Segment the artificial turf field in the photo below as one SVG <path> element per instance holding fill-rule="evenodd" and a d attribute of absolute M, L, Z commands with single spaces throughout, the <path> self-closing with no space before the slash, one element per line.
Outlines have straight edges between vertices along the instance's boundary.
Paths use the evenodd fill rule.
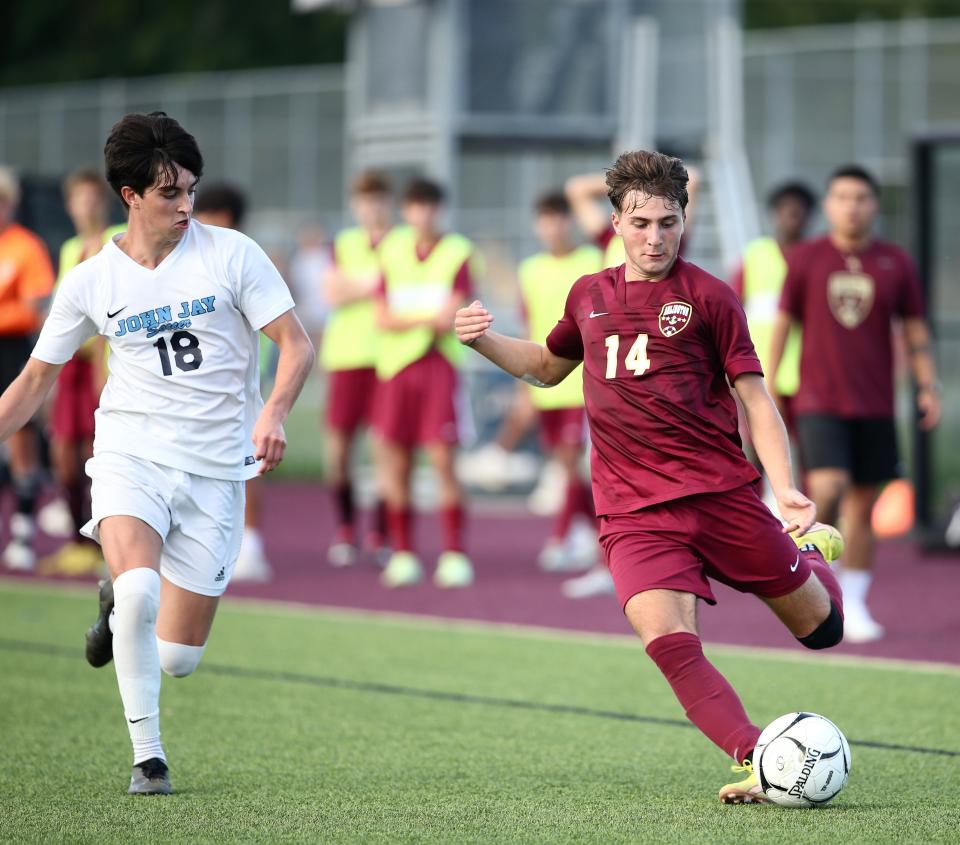
<path fill-rule="evenodd" d="M 190 679 L 163 679 L 162 726 L 175 796 L 130 798 L 125 794 L 131 759 L 112 667 L 93 671 L 82 659 L 82 633 L 95 611 L 95 591 L 6 580 L 0 584 L 0 832 L 3 841 L 126 842 L 130 841 L 515 842 L 730 842 L 734 843 L 953 842 L 960 840 L 960 671 L 708 648 L 760 724 L 793 709 L 820 711 L 838 723 L 852 743 L 852 780 L 834 803 L 815 811 L 718 804 L 715 791 L 729 779 L 724 755 L 688 726 L 668 687 L 636 642 L 610 638 L 227 601 L 222 607 L 203 664 Z"/>

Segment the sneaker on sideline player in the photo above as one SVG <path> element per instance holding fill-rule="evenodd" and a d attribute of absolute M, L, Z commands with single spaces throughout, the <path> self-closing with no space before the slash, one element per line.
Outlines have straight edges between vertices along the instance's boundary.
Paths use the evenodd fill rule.
<path fill-rule="evenodd" d="M 381 242 L 380 257 L 383 276 L 378 308 L 379 337 L 377 361 L 378 384 L 373 423 L 379 440 L 378 457 L 386 504 L 390 544 L 393 551 L 380 580 L 387 587 L 411 586 L 421 581 L 422 565 L 412 546 L 411 472 L 416 449 L 424 448 L 439 481 L 442 550 L 434 575 L 434 584 L 444 588 L 468 587 L 473 581 L 474 569 L 463 547 L 463 494 L 453 466 L 459 441 L 457 364 L 463 351 L 453 332 L 454 313 L 472 295 L 477 261 L 474 244 L 460 234 L 441 232 L 441 216 L 444 194 L 440 186 L 427 179 L 413 179 L 404 192 L 402 212 L 406 226 L 397 227 Z"/>
<path fill-rule="evenodd" d="M 827 562 L 838 555 L 843 542 L 833 527 L 815 524 L 815 505 L 794 486 L 785 427 L 766 388 L 740 303 L 728 285 L 677 256 L 684 225 L 687 175 L 681 161 L 655 152 L 623 153 L 607 174 L 612 224 L 625 243 L 627 263 L 582 278 L 573 285 L 563 315 L 543 345 L 491 332 L 492 315 L 478 302 L 458 311 L 454 322 L 459 339 L 514 376 L 541 386 L 557 385 L 583 362 L 584 393 L 592 440 L 591 464 L 594 499 L 601 522 L 600 540 L 624 613 L 693 723 L 748 772 L 745 780 L 723 787 L 719 797 L 726 803 L 762 802 L 759 784 L 750 766 L 760 729 L 750 721 L 736 692 L 703 654 L 697 623 L 698 602 L 715 603 L 709 577 L 760 597 L 804 646 L 820 650 L 840 643 L 843 631 L 841 592 Z M 743 404 L 756 447 L 787 524 L 782 526 L 762 502 L 757 489 L 758 473 L 742 453 L 730 381 Z"/>
<path fill-rule="evenodd" d="M 320 350 L 321 365 L 328 375 L 327 398 L 327 480 L 337 521 L 335 538 L 327 552 L 328 562 L 334 566 L 351 566 L 358 558 L 360 546 L 356 524 L 355 492 L 351 471 L 351 455 L 358 435 L 371 425 L 377 386 L 376 368 L 379 331 L 377 324 L 377 292 L 382 274 L 378 249 L 393 226 L 392 187 L 386 175 L 376 171 L 364 171 L 357 176 L 352 185 L 351 210 L 357 225 L 341 231 L 333 241 L 333 262 L 324 279 L 324 290 L 331 309 Z M 365 543 L 382 566 L 386 563 L 388 555 L 385 507 L 379 496 L 374 508 L 374 525 Z"/>
<path fill-rule="evenodd" d="M 87 660 L 96 667 L 113 660 L 133 752 L 130 794 L 155 794 L 171 792 L 165 753 L 160 741 L 159 702 L 161 671 L 178 678 L 192 673 L 202 657 L 220 596 L 228 585 L 241 541 L 245 479 L 273 470 L 287 446 L 282 426 L 312 366 L 314 353 L 284 282 L 264 252 L 246 235 L 192 221 L 193 195 L 204 164 L 196 141 L 171 117 L 159 112 L 127 115 L 112 128 L 105 146 L 106 178 L 129 211 L 128 230 L 64 276 L 26 368 L 0 398 L 0 442 L 9 439 L 36 411 L 66 362 L 95 333 L 105 337 L 110 347 L 110 371 L 96 416 L 94 456 L 86 465 L 92 481 L 92 518 L 82 533 L 100 542 L 112 579 L 101 584 L 99 617 L 87 634 Z M 262 331 L 280 347 L 277 380 L 266 405 L 260 397 L 257 367 L 257 331 Z"/>
<path fill-rule="evenodd" d="M 839 167 L 830 177 L 822 207 L 829 226 L 828 234 L 799 245 L 787 255 L 788 267 L 770 350 L 771 367 L 779 366 L 788 334 L 797 323 L 802 329 L 799 388 L 794 403 L 801 462 L 805 471 L 807 491 L 827 521 L 842 520 L 848 550 L 838 574 L 844 595 L 847 639 L 852 642 L 867 642 L 881 638 L 885 631 L 869 612 L 865 601 L 872 581 L 874 539 L 871 517 L 881 485 L 900 474 L 894 415 L 892 322 L 900 317 L 916 387 L 920 427 L 928 430 L 939 422 L 941 403 L 921 287 L 914 263 L 903 249 L 871 234 L 879 209 L 879 187 L 873 176 L 857 165 Z"/>

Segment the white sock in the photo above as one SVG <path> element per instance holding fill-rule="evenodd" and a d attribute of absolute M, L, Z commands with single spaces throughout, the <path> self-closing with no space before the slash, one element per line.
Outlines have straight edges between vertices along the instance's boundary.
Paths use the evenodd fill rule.
<path fill-rule="evenodd" d="M 241 556 L 262 557 L 264 549 L 262 536 L 257 528 L 245 525 L 241 543 Z"/>
<path fill-rule="evenodd" d="M 865 606 L 866 598 L 872 579 L 872 572 L 864 570 L 857 570 L 841 567 L 836 574 L 842 590 L 845 605 L 858 605 Z"/>
<path fill-rule="evenodd" d="M 113 636 L 113 652 L 118 684 L 134 752 L 134 765 L 154 757 L 166 760 L 160 741 L 159 716 L 159 698 L 161 673 L 155 628 L 160 596 L 160 578 L 157 572 L 144 566 L 123 572 L 113 582 L 115 606 L 111 621 Z"/>

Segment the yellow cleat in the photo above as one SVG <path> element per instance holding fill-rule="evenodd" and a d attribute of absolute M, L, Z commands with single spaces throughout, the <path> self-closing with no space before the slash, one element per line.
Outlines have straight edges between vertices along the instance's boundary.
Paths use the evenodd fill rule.
<path fill-rule="evenodd" d="M 41 559 L 38 565 L 38 572 L 42 575 L 58 575 L 75 576 L 98 573 L 104 568 L 104 561 L 99 547 L 91 543 L 83 543 L 75 542 L 66 544 L 53 554 Z"/>
<path fill-rule="evenodd" d="M 414 586 L 422 580 L 423 569 L 419 559 L 415 554 L 409 551 L 396 551 L 391 556 L 380 578 L 382 586 L 391 588 Z"/>
<path fill-rule="evenodd" d="M 464 553 L 453 551 L 445 551 L 439 557 L 437 567 L 434 574 L 434 584 L 441 588 L 464 588 L 472 585 L 474 577 L 473 567 L 468 557 Z"/>
<path fill-rule="evenodd" d="M 719 792 L 719 799 L 721 803 L 729 804 L 768 803 L 768 799 L 763 793 L 757 775 L 753 772 L 751 760 L 744 760 L 743 765 L 731 765 L 731 771 L 738 773 L 747 772 L 747 777 L 741 781 L 724 786 Z"/>
<path fill-rule="evenodd" d="M 840 558 L 844 550 L 844 540 L 839 531 L 832 525 L 817 522 L 801 537 L 794 533 L 790 535 L 800 550 L 809 545 L 814 546 L 821 554 L 828 564 Z"/>

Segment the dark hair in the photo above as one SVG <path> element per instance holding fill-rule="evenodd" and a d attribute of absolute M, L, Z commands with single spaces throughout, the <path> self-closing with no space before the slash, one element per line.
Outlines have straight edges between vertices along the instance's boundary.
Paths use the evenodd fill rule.
<path fill-rule="evenodd" d="M 388 196 L 392 194 L 392 185 L 388 176 L 381 171 L 369 169 L 360 172 L 355 178 L 352 184 L 352 195 L 375 195 Z"/>
<path fill-rule="evenodd" d="M 83 167 L 75 170 L 68 174 L 62 184 L 62 192 L 65 200 L 67 200 L 74 189 L 78 186 L 84 184 L 88 184 L 96 187 L 101 194 L 106 198 L 108 192 L 107 185 L 100 173 L 94 167 Z"/>
<path fill-rule="evenodd" d="M 203 169 L 203 159 L 195 138 L 183 129 L 177 121 L 162 112 L 153 112 L 149 114 L 127 114 L 112 127 L 104 148 L 107 181 L 123 202 L 121 190 L 126 185 L 142 196 L 150 186 L 165 187 L 175 184 L 177 179 L 176 164 L 185 169 L 199 179 Z"/>
<path fill-rule="evenodd" d="M 803 183 L 798 181 L 788 181 L 775 186 L 768 192 L 766 203 L 768 208 L 773 209 L 783 200 L 788 198 L 795 199 L 805 206 L 808 212 L 816 205 L 816 196 L 812 190 Z"/>
<path fill-rule="evenodd" d="M 233 227 L 240 228 L 245 215 L 247 203 L 245 194 L 238 188 L 228 183 L 220 182 L 207 185 L 198 193 L 194 205 L 194 213 L 215 212 L 226 211 L 231 215 Z"/>
<path fill-rule="evenodd" d="M 880 193 L 880 185 L 874 176 L 864 168 L 855 164 L 848 164 L 835 169 L 831 174 L 827 183 L 829 187 L 836 180 L 842 178 L 852 178 L 863 182 L 868 186 L 875 197 L 879 199 Z"/>
<path fill-rule="evenodd" d="M 633 191 L 649 197 L 657 196 L 675 203 L 684 211 L 688 201 L 687 185 L 688 173 L 680 160 L 655 151 L 639 150 L 620 154 L 613 167 L 606 170 L 606 182 L 609 200 L 618 212 L 624 212 L 622 205 L 626 196 Z"/>
<path fill-rule="evenodd" d="M 442 204 L 445 198 L 444 190 L 437 182 L 424 178 L 415 178 L 407 185 L 403 199 L 405 203 L 417 203 L 438 205 Z"/>
<path fill-rule="evenodd" d="M 563 191 L 553 190 L 542 195 L 536 200 L 534 208 L 538 215 L 569 215 L 571 211 L 570 204 Z"/>

